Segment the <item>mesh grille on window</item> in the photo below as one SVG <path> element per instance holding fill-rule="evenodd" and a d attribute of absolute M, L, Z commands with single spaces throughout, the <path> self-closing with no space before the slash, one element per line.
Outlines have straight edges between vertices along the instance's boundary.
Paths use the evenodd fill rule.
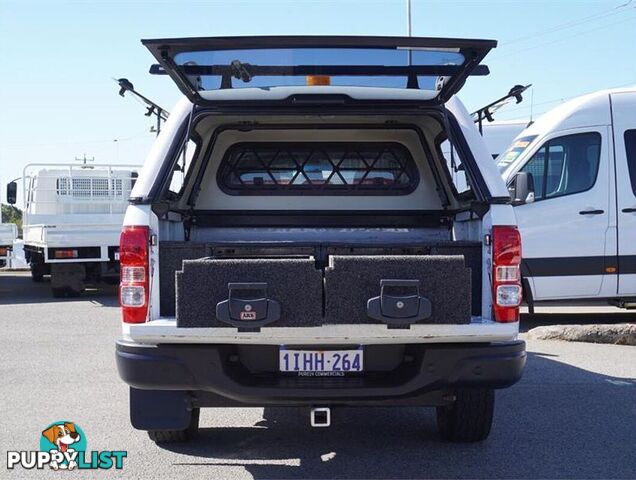
<path fill-rule="evenodd" d="M 72 178 L 72 192 L 74 197 L 79 198 L 89 198 L 91 195 L 91 178 Z"/>
<path fill-rule="evenodd" d="M 273 194 L 301 192 L 308 194 L 332 194 L 336 192 L 393 195 L 409 193 L 415 189 L 419 180 L 417 169 L 408 149 L 401 144 L 375 142 L 353 143 L 330 143 L 320 142 L 284 143 L 243 143 L 232 146 L 226 153 L 220 166 L 218 180 L 222 189 L 231 194 L 267 192 Z"/>
<path fill-rule="evenodd" d="M 92 192 L 94 197 L 99 198 L 109 198 L 109 183 L 107 178 L 93 178 L 92 181 Z"/>
<path fill-rule="evenodd" d="M 60 178 L 58 179 L 57 180 L 57 193 L 60 195 L 65 196 L 69 195 L 70 191 L 70 179 L 68 178 Z"/>
<path fill-rule="evenodd" d="M 57 179 L 57 194 L 61 196 L 68 196 L 79 199 L 121 199 L 124 194 L 124 185 L 122 179 L 110 179 L 110 184 L 108 178 L 93 178 L 89 177 L 79 178 L 71 178 L 63 177 Z"/>
<path fill-rule="evenodd" d="M 123 194 L 123 186 L 122 179 L 111 179 L 112 196 L 117 197 L 121 197 Z"/>

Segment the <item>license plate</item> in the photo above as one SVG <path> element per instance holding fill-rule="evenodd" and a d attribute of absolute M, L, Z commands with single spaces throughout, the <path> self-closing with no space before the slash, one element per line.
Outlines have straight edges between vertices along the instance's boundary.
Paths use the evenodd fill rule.
<path fill-rule="evenodd" d="M 279 352 L 279 368 L 281 372 L 288 372 L 297 373 L 303 375 L 323 374 L 330 375 L 341 375 L 348 372 L 363 372 L 363 353 L 362 346 L 354 350 L 300 350 L 288 349 L 281 345 Z"/>

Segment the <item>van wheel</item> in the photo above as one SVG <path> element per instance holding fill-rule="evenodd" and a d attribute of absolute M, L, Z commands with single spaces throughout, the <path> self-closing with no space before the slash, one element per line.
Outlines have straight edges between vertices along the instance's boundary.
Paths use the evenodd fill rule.
<path fill-rule="evenodd" d="M 199 424 L 200 408 L 194 408 L 191 413 L 191 418 L 189 426 L 184 430 L 160 430 L 148 431 L 149 438 L 156 443 L 176 443 L 189 441 L 197 435 L 199 428 Z"/>
<path fill-rule="evenodd" d="M 455 392 L 456 400 L 452 405 L 437 407 L 437 424 L 440 435 L 446 440 L 453 442 L 474 442 L 481 441 L 487 438 L 492 426 L 494 406 L 494 389 L 463 389 Z"/>

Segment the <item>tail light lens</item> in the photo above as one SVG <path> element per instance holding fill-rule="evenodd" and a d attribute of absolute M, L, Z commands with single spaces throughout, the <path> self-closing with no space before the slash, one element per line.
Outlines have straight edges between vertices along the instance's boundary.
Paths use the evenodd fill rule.
<path fill-rule="evenodd" d="M 57 260 L 58 259 L 78 258 L 78 250 L 74 249 L 55 249 L 54 252 L 54 256 Z"/>
<path fill-rule="evenodd" d="M 120 262 L 120 302 L 122 309 L 122 318 L 125 323 L 142 323 L 146 321 L 149 303 L 149 228 L 145 226 L 124 226 L 121 234 L 119 254 Z"/>
<path fill-rule="evenodd" d="M 493 307 L 494 319 L 499 322 L 514 322 L 519 320 L 519 308 L 522 298 L 521 278 L 520 274 L 521 252 L 521 239 L 519 231 L 513 226 L 494 226 L 492 231 L 493 243 Z"/>

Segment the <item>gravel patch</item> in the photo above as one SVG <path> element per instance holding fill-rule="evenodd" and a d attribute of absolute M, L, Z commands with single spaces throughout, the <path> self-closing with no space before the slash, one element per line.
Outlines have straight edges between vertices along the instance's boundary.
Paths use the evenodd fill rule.
<path fill-rule="evenodd" d="M 636 345 L 636 323 L 623 323 L 621 324 L 603 324 L 581 325 L 558 325 L 542 326 L 534 328 L 528 331 L 528 338 L 539 340 L 560 340 L 578 342 L 601 343 L 624 345 Z"/>

